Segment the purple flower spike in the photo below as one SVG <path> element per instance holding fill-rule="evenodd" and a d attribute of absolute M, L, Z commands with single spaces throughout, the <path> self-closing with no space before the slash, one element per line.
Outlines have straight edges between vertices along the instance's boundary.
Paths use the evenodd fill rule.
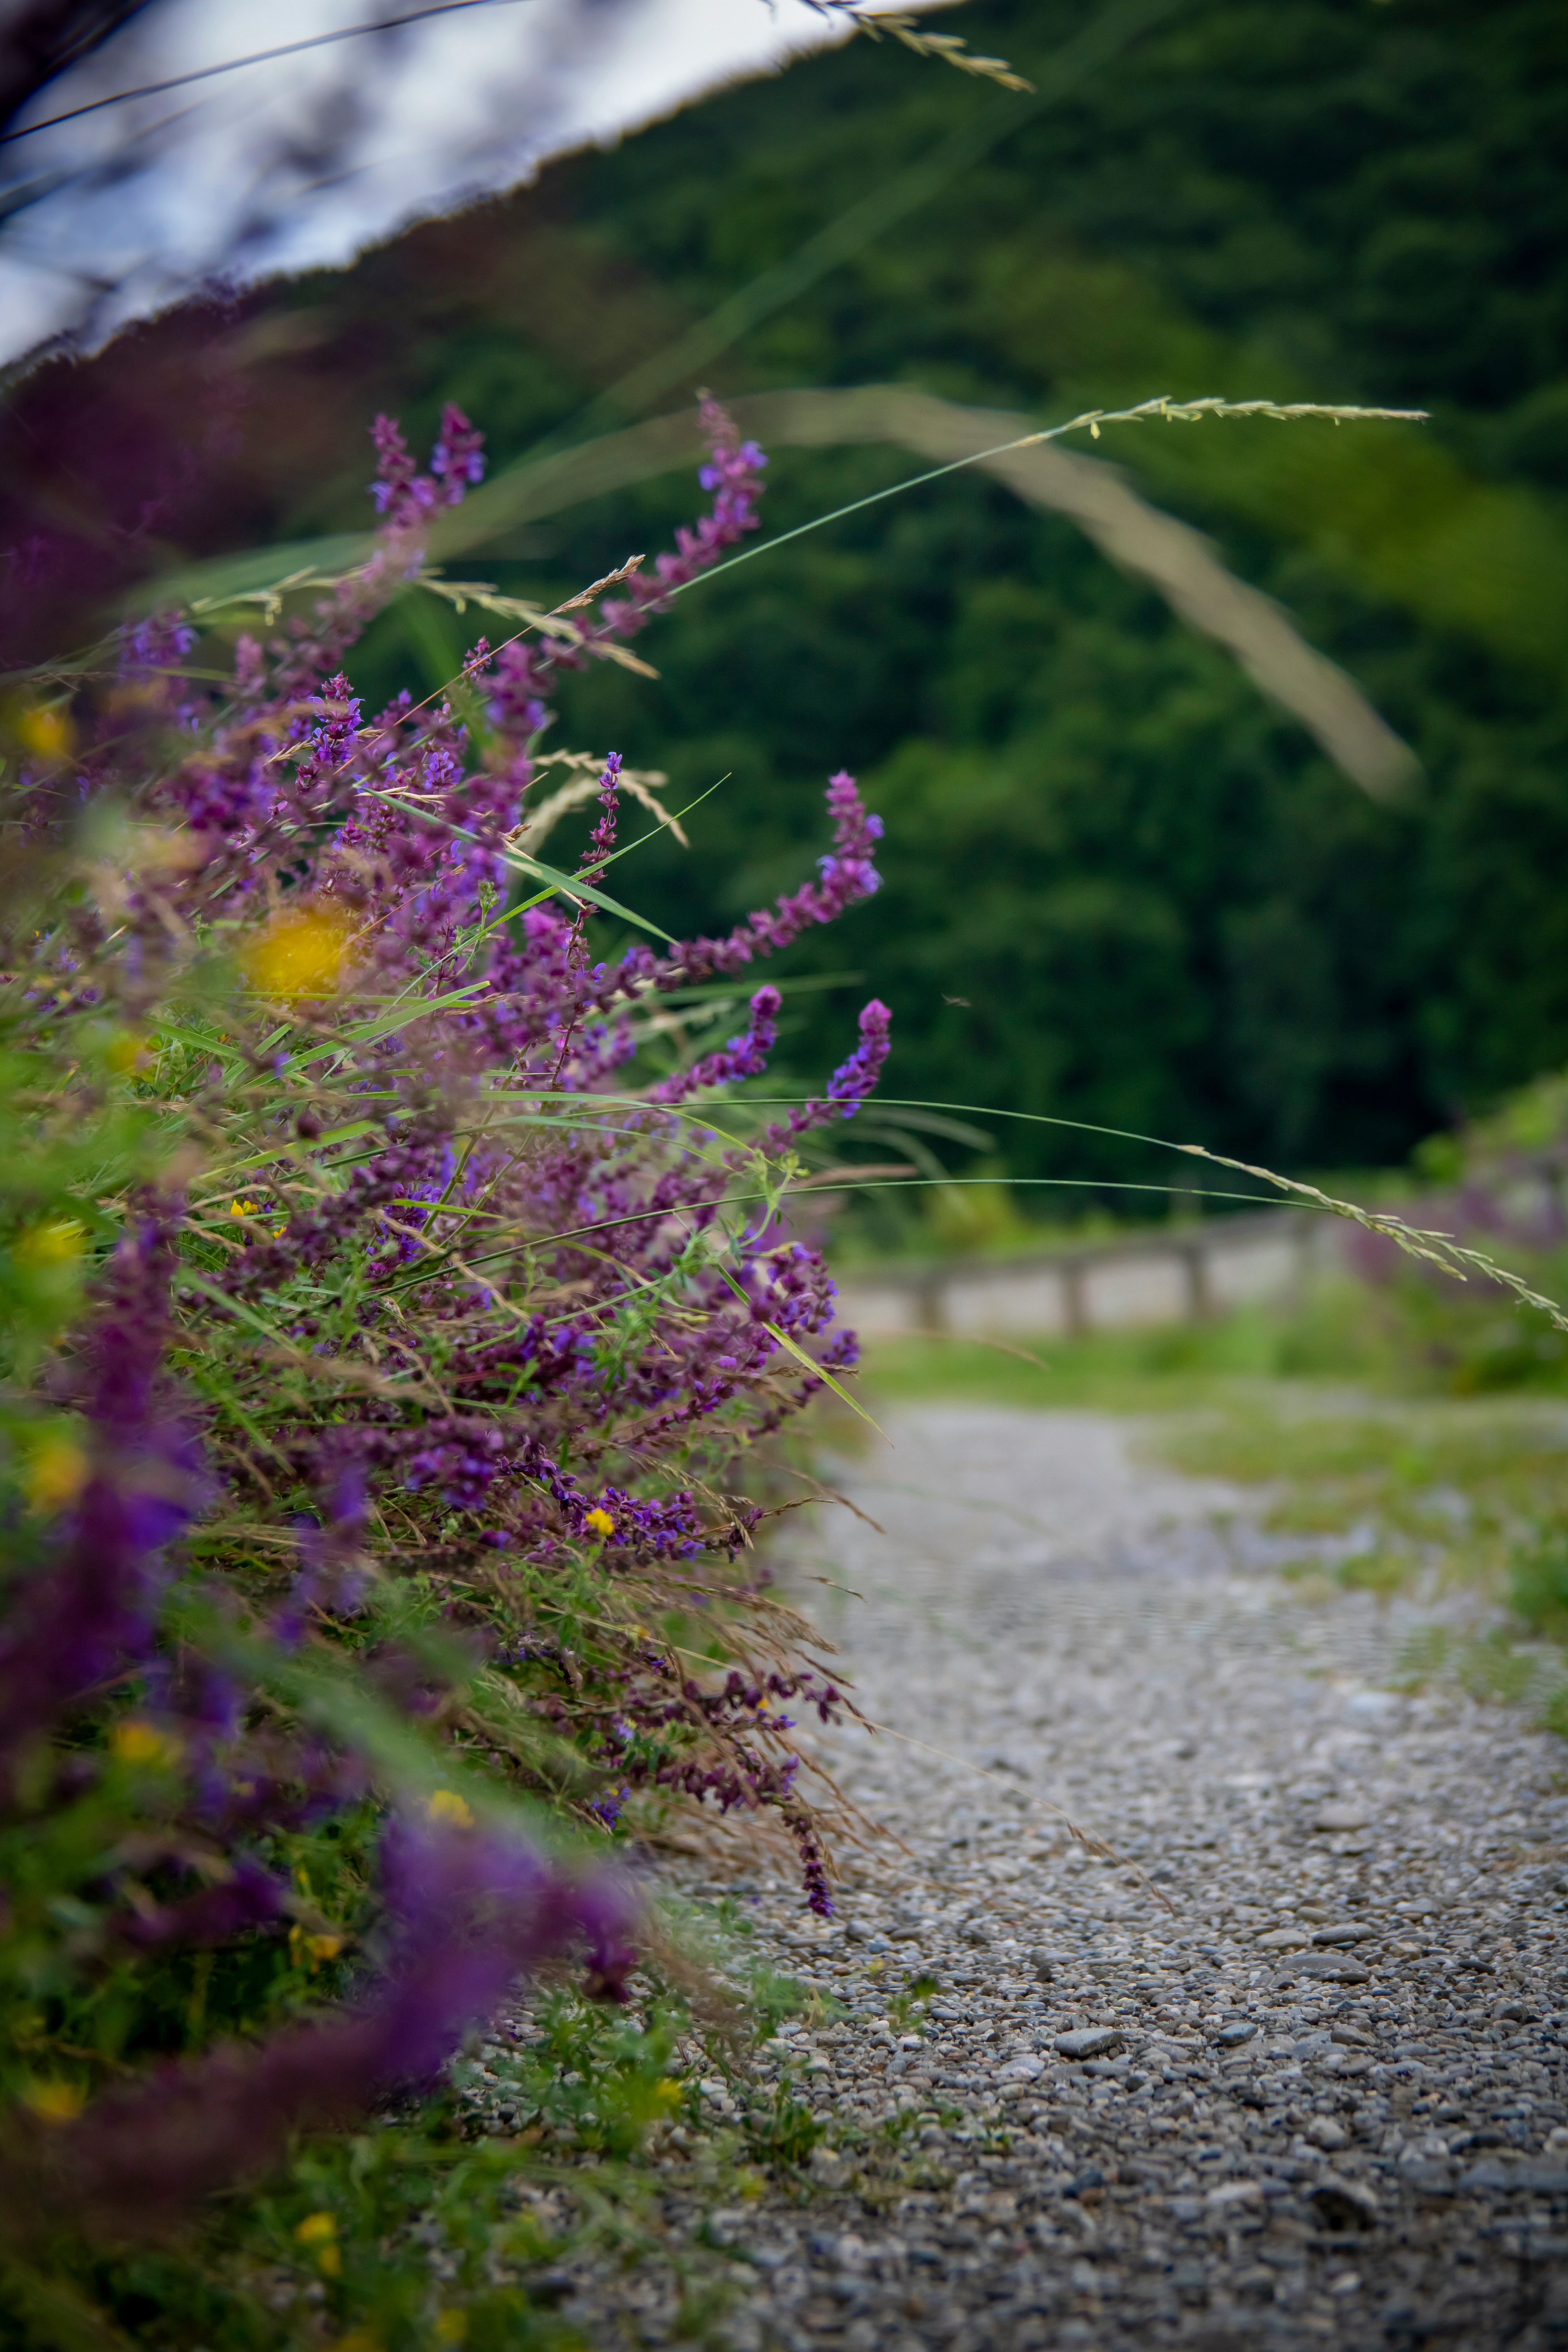
<path fill-rule="evenodd" d="M 150 1216 L 122 1241 L 105 1277 L 89 1349 L 85 1410 L 91 1443 L 91 1469 L 79 1498 L 60 1525 L 46 1569 L 17 1594 L 0 1643 L 0 1773 L 8 1776 L 24 1750 L 98 1683 L 150 1654 L 156 1605 L 168 1572 L 167 1548 L 204 1502 L 206 1489 L 200 1450 L 189 1427 L 175 1414 L 161 1382 L 174 1256 L 172 1216 Z"/>
<path fill-rule="evenodd" d="M 445 485 L 445 502 L 454 506 L 461 503 L 467 487 L 476 486 L 482 480 L 485 469 L 484 436 L 471 425 L 461 409 L 449 402 L 444 409 L 440 436 L 433 450 L 430 464 L 430 475 Z"/>
<path fill-rule="evenodd" d="M 671 1104 L 686 1099 L 693 1093 L 764 1073 L 769 1054 L 777 1037 L 777 1017 L 783 1002 L 777 990 L 767 984 L 751 998 L 751 1019 L 744 1034 L 731 1039 L 723 1048 L 648 1089 L 650 1101 Z"/>
<path fill-rule="evenodd" d="M 842 1107 L 841 1116 L 850 1118 L 875 1087 L 890 1048 L 891 1013 L 887 1006 L 873 998 L 859 1015 L 860 1046 L 833 1075 L 827 1088 L 827 1100 Z"/>
<path fill-rule="evenodd" d="M 611 751 L 607 756 L 598 796 L 604 812 L 596 824 L 580 861 L 581 869 L 585 871 L 595 866 L 613 851 L 616 838 L 619 778 L 623 761 L 620 752 Z"/>

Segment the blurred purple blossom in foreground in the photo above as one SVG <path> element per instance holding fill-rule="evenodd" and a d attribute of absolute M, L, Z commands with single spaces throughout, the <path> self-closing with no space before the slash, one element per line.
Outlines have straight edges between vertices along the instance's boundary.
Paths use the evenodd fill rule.
<path fill-rule="evenodd" d="M 189 2062 L 165 2064 L 144 2082 L 103 2095 L 77 2123 L 40 2125 L 0 2158 L 0 2182 L 9 2191 L 110 2234 L 155 2235 L 176 2225 L 203 2194 L 276 2164 L 294 2134 L 346 2126 L 389 2092 L 429 2085 L 471 2026 L 489 2017 L 518 1977 L 564 1953 L 583 1955 L 591 1989 L 616 1995 L 632 1961 L 638 1912 L 629 1891 L 608 1872 L 575 1875 L 548 1863 L 516 1838 L 471 1827 L 394 1821 L 382 1842 L 392 1946 L 382 1978 L 343 2011 L 288 2026 L 258 2047 L 226 2042 Z"/>

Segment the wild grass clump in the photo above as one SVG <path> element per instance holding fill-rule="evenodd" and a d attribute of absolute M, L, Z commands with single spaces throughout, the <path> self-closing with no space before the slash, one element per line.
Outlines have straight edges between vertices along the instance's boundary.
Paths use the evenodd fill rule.
<path fill-rule="evenodd" d="M 878 825 L 844 774 L 828 786 L 832 842 L 817 877 L 719 938 L 674 942 L 606 889 L 624 809 L 617 755 L 594 761 L 598 821 L 574 870 L 546 867 L 525 846 L 551 688 L 563 671 L 616 658 L 671 594 L 753 529 L 763 457 L 709 405 L 710 509 L 673 551 L 471 652 L 447 694 L 365 714 L 342 672 L 353 639 L 421 572 L 429 521 L 482 473 L 480 437 L 451 409 L 427 471 L 380 421 L 376 552 L 259 639 L 224 614 L 146 620 L 101 658 L 33 682 L 30 759 L 8 796 L 0 1057 L 9 1148 L 0 1167 L 6 1337 L 0 1657 L 0 2255 L 16 2341 L 110 2343 L 114 2327 L 175 2343 L 556 2341 L 527 2284 L 550 2232 L 497 2221 L 510 2166 L 469 2150 L 442 2070 L 531 1974 L 574 1985 L 571 2117 L 523 2084 L 536 2134 L 622 2158 L 681 2095 L 663 2073 L 681 2002 L 620 1849 L 677 1802 L 769 1815 L 796 1849 L 807 1901 L 831 1908 L 821 1821 L 798 1786 L 790 1709 L 839 1707 L 758 1563 L 747 1456 L 855 1358 L 819 1255 L 791 1236 L 784 1204 L 823 1129 L 857 1110 L 888 1051 L 880 1004 L 823 1091 L 770 1121 L 731 1098 L 766 1067 L 782 997 L 740 976 L 875 889 Z M 405 2136 L 351 2136 L 391 2100 L 415 2100 Z M 262 2182 L 267 2195 L 212 2208 L 212 2193 Z"/>

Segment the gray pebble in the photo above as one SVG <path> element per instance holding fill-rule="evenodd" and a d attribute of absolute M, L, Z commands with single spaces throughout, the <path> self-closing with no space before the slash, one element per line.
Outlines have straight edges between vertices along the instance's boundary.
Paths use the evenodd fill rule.
<path fill-rule="evenodd" d="M 1346 1984 L 1364 1984 L 1370 1980 L 1370 1972 L 1366 1967 L 1352 1958 L 1333 1953 L 1309 1952 L 1287 1963 L 1280 1972 L 1281 1982 L 1291 1978 L 1315 1979 L 1322 1982 Z"/>
<path fill-rule="evenodd" d="M 1059 2054 L 1071 2060 L 1084 2060 L 1099 2058 L 1120 2047 L 1122 2037 L 1117 2029 L 1110 2027 L 1089 2027 L 1069 2031 L 1057 2036 L 1053 2046 Z"/>
<path fill-rule="evenodd" d="M 1321 1832 L 1348 1832 L 1365 1829 L 1371 1825 L 1372 1816 L 1363 1807 L 1352 1801 L 1331 1801 L 1321 1805 L 1317 1809 L 1312 1823 L 1313 1830 Z"/>

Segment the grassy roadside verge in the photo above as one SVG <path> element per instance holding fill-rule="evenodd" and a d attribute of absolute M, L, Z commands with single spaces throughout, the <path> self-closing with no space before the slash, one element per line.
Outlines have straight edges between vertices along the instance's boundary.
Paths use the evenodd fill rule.
<path fill-rule="evenodd" d="M 1278 1328 L 1262 1317 L 1238 1316 L 1211 1325 L 1178 1326 L 1147 1331 L 1100 1333 L 1078 1339 L 1007 1339 L 1004 1341 L 927 1337 L 869 1339 L 864 1356 L 865 1388 L 874 1412 L 878 1399 L 890 1402 L 939 1397 L 1033 1410 L 1080 1409 L 1129 1413 L 1166 1413 L 1222 1402 L 1238 1389 L 1277 1380 L 1283 1370 Z"/>

